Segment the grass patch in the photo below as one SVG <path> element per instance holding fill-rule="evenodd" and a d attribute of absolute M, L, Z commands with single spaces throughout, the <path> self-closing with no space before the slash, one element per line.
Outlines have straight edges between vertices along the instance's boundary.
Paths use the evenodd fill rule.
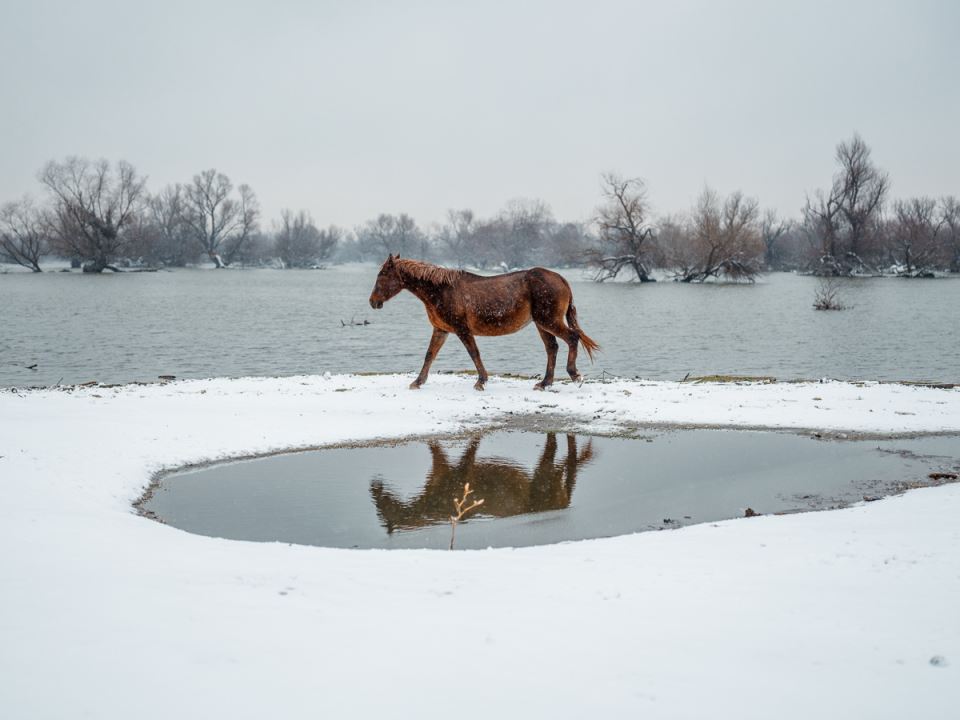
<path fill-rule="evenodd" d="M 735 383 L 742 384 L 746 383 L 757 384 L 773 384 L 777 382 L 777 378 L 772 376 L 753 376 L 731 375 L 708 375 L 684 378 L 683 382 L 696 384 L 709 383 Z"/>

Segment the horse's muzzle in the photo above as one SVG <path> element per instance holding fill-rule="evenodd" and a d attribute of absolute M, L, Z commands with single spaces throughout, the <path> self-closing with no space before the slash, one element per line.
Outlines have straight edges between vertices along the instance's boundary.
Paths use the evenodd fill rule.
<path fill-rule="evenodd" d="M 371 298 L 370 300 L 370 304 L 373 309 L 382 309 L 383 305 L 384 304 L 382 300 L 375 300 Z"/>

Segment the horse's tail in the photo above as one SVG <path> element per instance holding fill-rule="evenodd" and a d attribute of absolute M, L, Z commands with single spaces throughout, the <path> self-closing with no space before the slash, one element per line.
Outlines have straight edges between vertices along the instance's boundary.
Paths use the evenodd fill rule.
<path fill-rule="evenodd" d="M 580 342 L 583 345 L 592 363 L 594 359 L 593 352 L 600 349 L 600 346 L 583 331 L 577 320 L 577 311 L 572 301 L 568 307 L 566 314 L 566 320 L 569 327 L 577 332 L 579 336 Z"/>

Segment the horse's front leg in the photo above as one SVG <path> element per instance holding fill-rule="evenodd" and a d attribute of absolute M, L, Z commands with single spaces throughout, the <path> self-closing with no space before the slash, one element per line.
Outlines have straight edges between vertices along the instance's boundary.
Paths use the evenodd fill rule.
<path fill-rule="evenodd" d="M 462 341 L 475 365 L 478 373 L 478 379 L 474 386 L 475 389 L 480 391 L 484 390 L 484 384 L 487 382 L 488 376 L 481 360 L 478 348 L 473 335 L 468 332 L 457 333 L 459 338 Z"/>
<path fill-rule="evenodd" d="M 410 389 L 418 389 L 426 382 L 429 371 L 433 361 L 447 338 L 449 332 L 435 328 L 432 335 L 425 357 L 424 363 L 417 378 L 409 385 Z"/>

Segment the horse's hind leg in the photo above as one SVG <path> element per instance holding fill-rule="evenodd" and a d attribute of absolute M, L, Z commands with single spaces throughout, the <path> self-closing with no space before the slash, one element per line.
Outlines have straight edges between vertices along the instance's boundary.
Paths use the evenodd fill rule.
<path fill-rule="evenodd" d="M 410 389 L 418 389 L 426 382 L 429 371 L 433 361 L 444 343 L 448 335 L 446 331 L 435 328 L 426 353 L 424 363 L 417 378 L 410 384 Z"/>
<path fill-rule="evenodd" d="M 580 339 L 579 333 L 575 330 L 567 328 L 567 333 L 564 338 L 567 343 L 569 348 L 566 369 L 572 381 L 579 382 L 584 380 L 577 369 L 576 364 Z"/>
<path fill-rule="evenodd" d="M 542 328 L 538 324 L 538 331 L 544 344 L 547 356 L 547 363 L 545 372 L 542 380 L 533 387 L 537 390 L 542 390 L 549 386 L 553 383 L 556 359 L 558 350 L 558 343 L 555 336 Z"/>
<path fill-rule="evenodd" d="M 582 380 L 582 376 L 578 372 L 576 365 L 580 335 L 577 331 L 569 327 L 561 319 L 555 319 L 543 324 L 538 323 L 538 329 L 540 329 L 542 334 L 546 332 L 566 342 L 569 348 L 566 369 L 571 379 L 576 382 Z"/>
<path fill-rule="evenodd" d="M 468 331 L 463 333 L 458 333 L 458 336 L 466 348 L 472 360 L 473 360 L 478 373 L 478 379 L 474 386 L 475 389 L 480 391 L 484 390 L 484 384 L 488 381 L 488 376 L 480 357 L 479 351 L 474 338 Z"/>

